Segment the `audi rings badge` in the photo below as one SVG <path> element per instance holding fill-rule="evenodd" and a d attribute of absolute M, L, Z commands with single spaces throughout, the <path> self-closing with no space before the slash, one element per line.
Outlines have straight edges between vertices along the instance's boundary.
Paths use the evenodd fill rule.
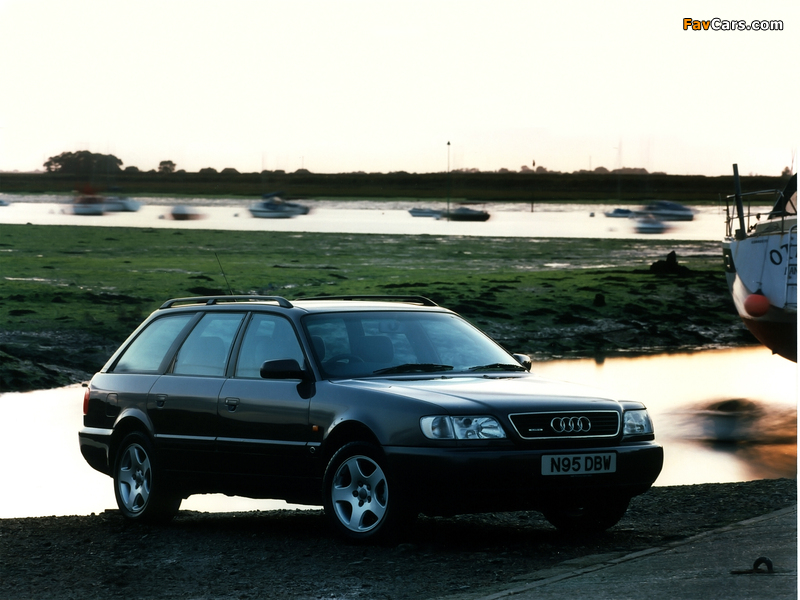
<path fill-rule="evenodd" d="M 591 428 L 591 421 L 585 416 L 578 417 L 556 417 L 551 420 L 550 424 L 552 429 L 557 433 L 588 433 Z"/>

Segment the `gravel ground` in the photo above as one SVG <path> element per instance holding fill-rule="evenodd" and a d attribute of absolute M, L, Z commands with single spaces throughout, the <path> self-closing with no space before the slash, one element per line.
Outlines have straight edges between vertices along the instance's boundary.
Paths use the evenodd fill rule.
<path fill-rule="evenodd" d="M 108 598 L 241 599 L 270 598 L 295 599 L 427 599 L 488 594 L 499 584 L 529 579 L 533 572 L 569 560 L 595 554 L 626 553 L 659 545 L 796 504 L 797 481 L 792 478 L 725 484 L 710 484 L 654 488 L 633 500 L 624 520 L 608 531 L 595 537 L 568 537 L 554 530 L 538 513 L 524 512 L 442 518 L 421 517 L 397 545 L 363 546 L 342 542 L 327 529 L 320 511 L 280 511 L 208 514 L 184 511 L 169 525 L 158 527 L 127 523 L 116 510 L 97 515 L 0 520 L 0 599 L 104 599 Z"/>

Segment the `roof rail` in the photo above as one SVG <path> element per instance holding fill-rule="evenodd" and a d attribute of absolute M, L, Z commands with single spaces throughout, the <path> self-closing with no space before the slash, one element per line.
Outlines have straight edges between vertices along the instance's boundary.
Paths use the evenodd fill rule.
<path fill-rule="evenodd" d="M 337 300 L 350 301 L 365 300 L 384 301 L 388 302 L 392 301 L 396 301 L 419 304 L 425 306 L 439 306 L 438 304 L 426 297 L 415 295 L 359 295 L 318 296 L 314 297 L 298 298 L 294 301 L 306 301 Z"/>
<path fill-rule="evenodd" d="M 179 304 L 199 304 L 214 305 L 224 303 L 263 301 L 272 301 L 284 308 L 292 308 L 293 304 L 283 297 L 277 296 L 237 295 L 229 295 L 225 296 L 190 297 L 170 299 L 161 305 L 160 309 L 164 309 L 173 307 Z"/>

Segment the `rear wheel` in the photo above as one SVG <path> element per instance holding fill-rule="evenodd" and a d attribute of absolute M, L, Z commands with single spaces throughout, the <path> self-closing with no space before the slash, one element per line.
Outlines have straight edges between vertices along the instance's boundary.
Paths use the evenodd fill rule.
<path fill-rule="evenodd" d="M 113 473 L 115 496 L 119 510 L 127 519 L 152 522 L 169 520 L 178 512 L 181 502 L 181 497 L 167 492 L 153 447 L 148 437 L 141 433 L 135 432 L 125 437 L 117 454 Z"/>
<path fill-rule="evenodd" d="M 391 480 L 385 467 L 382 453 L 373 445 L 361 442 L 354 442 L 345 445 L 334 454 L 329 463 L 323 479 L 323 500 L 326 516 L 338 533 L 351 540 L 366 541 L 385 539 L 396 533 L 400 524 L 409 520 L 411 515 L 403 505 L 395 480 Z"/>
<path fill-rule="evenodd" d="M 545 518 L 558 529 L 564 531 L 572 533 L 599 533 L 617 524 L 627 510 L 630 500 L 628 496 L 601 496 L 590 500 L 577 502 L 568 500 L 564 502 L 553 503 L 543 511 Z"/>

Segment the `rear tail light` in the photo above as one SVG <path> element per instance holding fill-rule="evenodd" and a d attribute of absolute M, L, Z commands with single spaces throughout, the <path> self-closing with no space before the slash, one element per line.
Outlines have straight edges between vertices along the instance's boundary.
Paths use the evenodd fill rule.
<path fill-rule="evenodd" d="M 85 388 L 84 396 L 83 401 L 83 414 L 84 416 L 88 414 L 88 409 L 90 393 L 90 387 L 87 385 Z"/>

